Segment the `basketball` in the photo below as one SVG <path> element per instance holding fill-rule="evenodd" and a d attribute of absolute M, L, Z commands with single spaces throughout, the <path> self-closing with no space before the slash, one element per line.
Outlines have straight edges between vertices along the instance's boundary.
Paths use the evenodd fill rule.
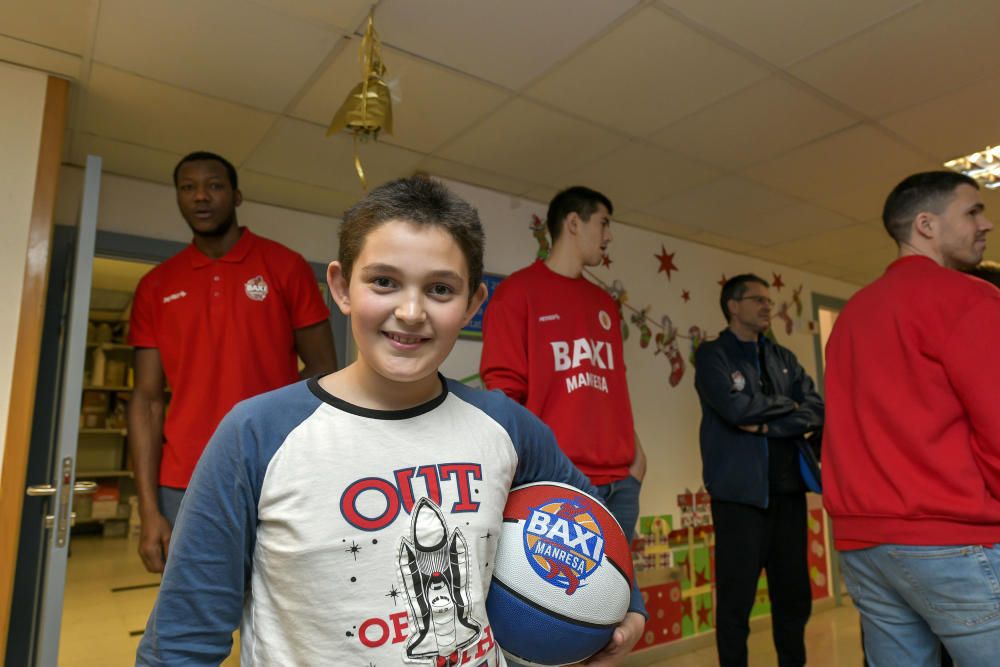
<path fill-rule="evenodd" d="M 496 557 L 495 568 L 486 603 L 494 638 L 508 659 L 527 665 L 547 667 L 579 662 L 599 651 L 610 641 L 615 627 L 623 620 L 628 610 L 631 594 L 632 566 L 629 545 L 619 524 L 602 503 L 584 492 L 565 484 L 542 482 L 516 487 L 508 496 Z"/>

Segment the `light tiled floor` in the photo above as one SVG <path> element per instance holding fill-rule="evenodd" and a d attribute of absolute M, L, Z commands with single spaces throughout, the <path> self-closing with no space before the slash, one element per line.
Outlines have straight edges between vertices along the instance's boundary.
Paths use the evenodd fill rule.
<path fill-rule="evenodd" d="M 60 667 L 100 667 L 135 664 L 135 653 L 158 590 L 159 576 L 146 572 L 136 551 L 136 541 L 123 538 L 104 538 L 94 535 L 73 535 L 68 565 L 59 657 Z M 239 664 L 237 646 L 234 654 L 223 664 L 229 666 Z"/>
<path fill-rule="evenodd" d="M 134 664 L 135 650 L 156 596 L 159 577 L 146 572 L 137 556 L 135 540 L 84 535 L 75 535 L 68 567 L 59 663 L 63 667 L 99 667 Z M 857 612 L 850 605 L 814 614 L 807 628 L 807 647 L 810 667 L 856 667 L 862 665 Z M 778 665 L 769 631 L 752 633 L 748 642 L 751 667 L 771 667 Z M 652 667 L 709 667 L 717 664 L 715 649 L 710 647 L 654 663 Z M 233 655 L 223 664 L 229 667 L 239 664 L 237 642 Z M 648 664 L 646 659 L 628 662 Z"/>
<path fill-rule="evenodd" d="M 814 614 L 807 627 L 806 638 L 808 667 L 862 667 L 859 618 L 856 610 L 849 604 Z M 777 661 L 770 630 L 751 633 L 748 643 L 749 663 L 751 667 L 776 667 Z M 715 667 L 718 663 L 714 646 L 669 659 L 653 663 L 650 667 Z"/>

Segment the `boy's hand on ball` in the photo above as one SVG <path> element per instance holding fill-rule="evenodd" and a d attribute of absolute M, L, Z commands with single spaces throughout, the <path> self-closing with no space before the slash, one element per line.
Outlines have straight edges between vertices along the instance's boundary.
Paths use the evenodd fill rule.
<path fill-rule="evenodd" d="M 645 617 L 635 612 L 629 612 L 624 620 L 618 625 L 613 634 L 611 641 L 601 651 L 579 665 L 589 667 L 613 667 L 621 664 L 641 637 L 646 621 Z"/>

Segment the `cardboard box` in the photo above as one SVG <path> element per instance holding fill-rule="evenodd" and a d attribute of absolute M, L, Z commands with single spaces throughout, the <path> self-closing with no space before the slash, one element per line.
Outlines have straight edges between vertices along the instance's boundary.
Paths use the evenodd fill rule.
<path fill-rule="evenodd" d="M 96 490 L 92 497 L 91 518 L 98 519 L 110 519 L 118 517 L 119 513 L 119 506 L 120 494 L 119 489 L 116 483 L 102 483 L 98 485 Z"/>

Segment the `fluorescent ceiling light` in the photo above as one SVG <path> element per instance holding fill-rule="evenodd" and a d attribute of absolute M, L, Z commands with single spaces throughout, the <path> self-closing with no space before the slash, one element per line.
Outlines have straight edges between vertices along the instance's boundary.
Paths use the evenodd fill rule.
<path fill-rule="evenodd" d="M 965 156 L 956 158 L 943 163 L 947 168 L 970 176 L 987 188 L 992 189 L 1000 188 L 1000 146 L 996 147 L 988 147 L 984 150 Z"/>

